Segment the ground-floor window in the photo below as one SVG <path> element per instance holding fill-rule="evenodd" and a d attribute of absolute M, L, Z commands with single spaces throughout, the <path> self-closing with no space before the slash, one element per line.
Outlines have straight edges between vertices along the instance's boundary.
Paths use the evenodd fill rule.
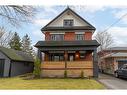
<path fill-rule="evenodd" d="M 87 57 L 86 52 L 87 51 L 76 51 L 78 52 L 74 51 L 68 51 L 67 57 L 67 61 L 80 61 L 81 59 L 81 61 L 86 59 L 86 55 Z M 55 52 L 57 51 L 49 53 L 48 54 L 48 60 L 51 61 L 65 61 L 65 53 L 63 52 Z M 89 55 L 88 54 L 88 56 L 89 56 Z"/>
<path fill-rule="evenodd" d="M 49 56 L 49 60 L 52 61 L 64 61 L 64 54 L 50 54 Z"/>
<path fill-rule="evenodd" d="M 83 53 L 80 54 L 80 59 L 85 59 L 85 54 Z"/>

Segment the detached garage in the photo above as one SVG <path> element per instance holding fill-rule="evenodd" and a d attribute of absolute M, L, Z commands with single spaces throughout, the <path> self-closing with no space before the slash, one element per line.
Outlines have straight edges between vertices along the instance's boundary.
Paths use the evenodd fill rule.
<path fill-rule="evenodd" d="M 125 60 L 117 60 L 118 64 L 118 68 L 122 67 L 124 64 L 127 64 L 127 59 Z"/>
<path fill-rule="evenodd" d="M 6 48 L 4 47 L 0 47 L 0 77 L 10 77 L 19 75 L 27 73 L 33 72 L 34 65 L 34 61 L 31 55 L 30 55 L 25 52 L 15 50 Z"/>

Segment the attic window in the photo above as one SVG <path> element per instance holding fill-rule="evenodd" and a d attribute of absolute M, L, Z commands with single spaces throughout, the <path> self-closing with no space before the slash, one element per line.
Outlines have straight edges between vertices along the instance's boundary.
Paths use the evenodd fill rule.
<path fill-rule="evenodd" d="M 72 19 L 68 19 L 64 20 L 63 24 L 65 27 L 69 27 L 74 25 L 74 20 Z"/>
<path fill-rule="evenodd" d="M 68 10 L 67 15 L 70 15 L 70 12 Z"/>

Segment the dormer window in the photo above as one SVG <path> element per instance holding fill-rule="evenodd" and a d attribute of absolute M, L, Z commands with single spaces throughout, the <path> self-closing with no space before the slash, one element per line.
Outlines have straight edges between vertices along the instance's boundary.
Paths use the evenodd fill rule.
<path fill-rule="evenodd" d="M 63 22 L 64 27 L 70 27 L 74 25 L 74 20 L 72 19 L 65 19 Z"/>

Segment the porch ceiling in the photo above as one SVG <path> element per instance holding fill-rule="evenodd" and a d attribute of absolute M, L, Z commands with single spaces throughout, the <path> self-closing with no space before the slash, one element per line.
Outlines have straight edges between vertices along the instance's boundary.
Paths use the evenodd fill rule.
<path fill-rule="evenodd" d="M 96 49 L 96 47 L 83 47 L 85 48 L 81 47 L 58 47 L 60 48 L 56 47 L 40 47 L 39 49 L 42 51 L 80 51 L 80 50 L 84 51 L 88 50 L 92 50 L 92 51 Z"/>

